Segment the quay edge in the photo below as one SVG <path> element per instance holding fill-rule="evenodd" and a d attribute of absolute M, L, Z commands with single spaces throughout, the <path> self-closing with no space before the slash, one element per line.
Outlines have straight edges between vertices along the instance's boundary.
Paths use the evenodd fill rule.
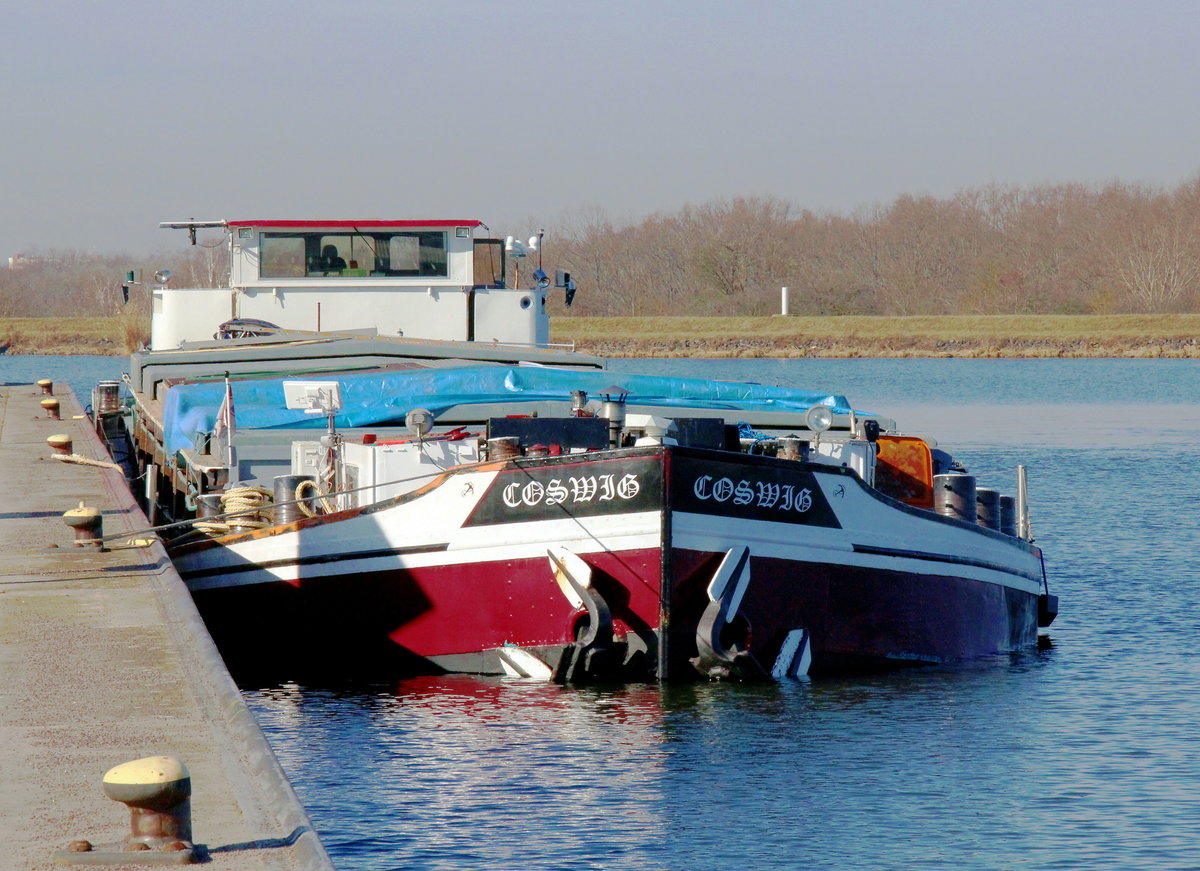
<path fill-rule="evenodd" d="M 105 535 L 136 532 L 149 526 L 118 469 L 50 460 L 49 435 L 70 434 L 76 456 L 102 462 L 110 459 L 75 397 L 60 389 L 61 420 L 46 418 L 35 385 L 0 386 L 0 475 L 5 480 L 8 503 L 0 514 L 0 656 L 6 678 L 0 689 L 0 843 L 6 868 L 53 868 L 55 854 L 73 840 L 85 839 L 100 847 L 118 842 L 130 831 L 130 810 L 104 796 L 100 781 L 109 768 L 144 756 L 177 756 L 192 773 L 191 826 L 207 868 L 240 871 L 333 871 L 332 863 L 265 738 L 238 691 L 182 583 L 161 545 L 105 550 L 73 546 L 73 534 L 60 515 L 82 502 L 100 510 Z"/>

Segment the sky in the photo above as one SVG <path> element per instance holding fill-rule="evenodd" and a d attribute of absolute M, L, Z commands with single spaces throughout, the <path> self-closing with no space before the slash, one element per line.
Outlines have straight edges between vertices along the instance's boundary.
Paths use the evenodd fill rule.
<path fill-rule="evenodd" d="M 186 242 L 181 232 L 158 229 L 159 221 L 188 219 L 469 218 L 482 220 L 499 235 L 565 226 L 600 213 L 619 226 L 682 207 L 741 196 L 775 197 L 816 212 L 849 214 L 908 194 L 947 197 L 963 189 L 995 185 L 1140 183 L 1168 189 L 1200 174 L 1200 2 L 1090 0 L 846 0 L 513 2 L 374 0 L 191 0 L 5 0 L 0 74 L 0 255 L 60 248 L 106 254 L 167 252 Z"/>

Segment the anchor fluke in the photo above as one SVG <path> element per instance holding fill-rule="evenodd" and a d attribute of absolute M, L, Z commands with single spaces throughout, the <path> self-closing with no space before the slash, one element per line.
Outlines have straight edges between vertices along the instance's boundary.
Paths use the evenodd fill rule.
<path fill-rule="evenodd" d="M 613 641 L 613 621 L 610 608 L 604 598 L 593 585 L 591 567 L 577 555 L 562 546 L 548 549 L 547 554 L 553 574 L 563 594 L 576 609 L 587 609 L 587 621 L 576 641 L 564 650 L 556 678 L 562 682 L 574 682 L 589 678 L 608 677 L 614 668 Z"/>
<path fill-rule="evenodd" d="M 708 586 L 709 603 L 697 624 L 696 637 L 698 655 L 690 660 L 702 675 L 714 680 L 728 679 L 757 680 L 766 677 L 766 673 L 750 654 L 746 642 L 746 649 L 741 649 L 735 644 L 727 646 L 722 640 L 722 632 L 738 615 L 738 611 L 750 581 L 749 549 L 744 546 L 728 549 Z"/>

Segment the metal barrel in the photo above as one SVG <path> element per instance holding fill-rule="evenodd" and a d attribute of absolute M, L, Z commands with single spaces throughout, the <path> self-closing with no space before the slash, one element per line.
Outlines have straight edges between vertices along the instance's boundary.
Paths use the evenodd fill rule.
<path fill-rule="evenodd" d="M 1002 495 L 1000 498 L 1000 524 L 999 529 L 1002 533 L 1016 538 L 1017 533 L 1016 508 L 1016 502 L 1015 497 L 1008 495 Z"/>
<path fill-rule="evenodd" d="M 121 412 L 120 391 L 120 381 L 108 380 L 99 382 L 94 391 L 93 412 L 98 415 L 114 414 Z"/>
<path fill-rule="evenodd" d="M 996 490 L 985 488 L 976 488 L 976 521 L 978 525 L 995 530 L 1000 530 L 1001 520 L 1000 493 Z"/>
<path fill-rule="evenodd" d="M 222 514 L 221 493 L 217 492 L 200 494 L 197 498 L 197 516 L 202 518 L 207 517 L 211 517 Z"/>
<path fill-rule="evenodd" d="M 958 473 L 935 475 L 933 481 L 935 511 L 943 516 L 952 517 L 971 523 L 976 523 L 976 480 L 974 476 Z"/>
<path fill-rule="evenodd" d="M 276 524 L 291 523 L 305 516 L 297 500 L 296 491 L 303 481 L 316 481 L 315 476 L 306 474 L 304 475 L 281 475 L 273 478 L 274 520 Z M 315 511 L 315 506 L 311 499 L 306 501 Z"/>
<path fill-rule="evenodd" d="M 487 440 L 487 455 L 489 460 L 498 460 L 521 456 L 520 441 L 516 436 L 491 438 Z"/>

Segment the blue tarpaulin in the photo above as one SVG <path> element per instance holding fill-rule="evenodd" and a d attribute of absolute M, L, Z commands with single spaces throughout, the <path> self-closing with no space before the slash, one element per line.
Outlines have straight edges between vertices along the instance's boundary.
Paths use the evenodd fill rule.
<path fill-rule="evenodd" d="M 849 404 L 843 396 L 789 388 L 745 383 L 530 366 L 468 366 L 460 367 L 344 374 L 333 376 L 299 374 L 292 378 L 234 380 L 232 386 L 237 429 L 326 428 L 327 417 L 285 407 L 283 380 L 309 380 L 338 381 L 343 404 L 334 421 L 339 428 L 371 426 L 403 420 L 408 410 L 425 407 L 436 415 L 456 405 L 570 400 L 572 390 L 584 390 L 594 399 L 618 386 L 626 392 L 629 404 L 724 410 L 804 412 L 816 403 L 840 413 L 849 413 Z M 170 458 L 179 450 L 193 448 L 197 433 L 211 432 L 226 389 L 223 381 L 175 385 L 167 391 L 164 410 L 165 447 Z"/>

